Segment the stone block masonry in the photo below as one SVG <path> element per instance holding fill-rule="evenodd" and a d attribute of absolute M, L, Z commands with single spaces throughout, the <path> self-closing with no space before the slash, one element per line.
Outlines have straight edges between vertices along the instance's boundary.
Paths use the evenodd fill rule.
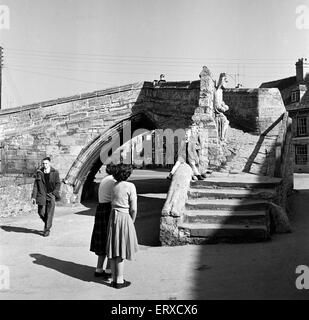
<path fill-rule="evenodd" d="M 86 145 L 106 131 L 112 126 L 136 113 L 145 113 L 154 121 L 157 128 L 166 127 L 182 127 L 188 123 L 198 102 L 199 89 L 196 83 L 186 82 L 167 84 L 163 87 L 154 88 L 152 83 L 143 82 L 134 84 L 123 86 L 71 97 L 54 100 L 17 108 L 0 110 L 0 141 L 2 146 L 1 151 L 1 172 L 8 174 L 32 174 L 44 156 L 51 156 L 54 165 L 59 171 L 61 178 L 64 178 L 77 156 Z"/>
<path fill-rule="evenodd" d="M 9 176 L 5 176 L 1 175 L 0 178 L 0 218 L 11 216 L 16 216 L 22 214 L 27 214 L 37 212 L 37 207 L 31 204 L 31 195 L 33 184 L 33 178 L 23 177 L 11 175 Z"/>
<path fill-rule="evenodd" d="M 271 126 L 286 110 L 281 97 L 280 91 L 277 89 L 269 89 L 226 89 L 223 94 L 223 98 L 225 102 L 229 107 L 229 110 L 226 114 L 232 126 L 239 128 L 252 133 L 261 134 Z"/>

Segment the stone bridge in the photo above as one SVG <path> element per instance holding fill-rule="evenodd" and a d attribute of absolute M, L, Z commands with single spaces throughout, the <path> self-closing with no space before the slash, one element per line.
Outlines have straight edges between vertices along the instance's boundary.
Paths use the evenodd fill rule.
<path fill-rule="evenodd" d="M 77 95 L 0 111 L 0 147 L 1 163 L 0 170 L 2 177 L 32 177 L 42 158 L 49 155 L 52 159 L 53 165 L 58 169 L 63 182 L 62 187 L 63 204 L 79 203 L 83 185 L 89 176 L 93 179 L 102 164 L 100 160 L 100 152 L 102 147 L 116 131 L 120 132 L 127 121 L 131 122 L 133 132 L 137 129 L 172 129 L 187 128 L 192 122 L 192 117 L 199 105 L 200 94 L 200 80 L 195 81 L 167 82 L 156 86 L 151 82 L 142 82 L 114 88 Z M 225 92 L 231 114 L 246 123 L 258 134 L 264 130 L 281 116 L 283 111 L 281 98 L 278 89 L 235 90 Z M 247 114 L 248 110 L 244 99 L 250 102 L 249 106 L 254 116 L 249 119 Z"/>
<path fill-rule="evenodd" d="M 199 81 L 192 82 L 169 82 L 154 86 L 152 82 L 143 82 L 44 102 L 0 111 L 1 173 L 7 175 L 13 174 L 32 175 L 43 157 L 51 156 L 53 164 L 60 172 L 60 176 L 66 184 L 62 190 L 72 187 L 75 196 L 80 190 L 90 171 L 93 177 L 102 165 L 99 158 L 102 145 L 117 131 L 121 130 L 124 123 L 130 120 L 133 132 L 137 129 L 167 129 L 187 128 L 193 120 L 191 118 L 198 103 L 199 95 Z M 67 200 L 67 202 L 75 202 L 77 198 Z"/>

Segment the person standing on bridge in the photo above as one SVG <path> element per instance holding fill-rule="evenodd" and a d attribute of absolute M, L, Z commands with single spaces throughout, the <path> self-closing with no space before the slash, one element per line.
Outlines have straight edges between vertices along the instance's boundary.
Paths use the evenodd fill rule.
<path fill-rule="evenodd" d="M 196 126 L 192 125 L 190 129 L 186 131 L 185 139 L 181 143 L 180 147 L 178 151 L 178 158 L 176 162 L 168 176 L 167 179 L 171 180 L 173 176 L 181 164 L 187 162 L 190 166 L 192 170 L 192 180 L 203 180 L 207 177 L 205 173 L 201 174 L 199 167 L 199 160 L 201 149 L 200 137 L 197 130 Z"/>
<path fill-rule="evenodd" d="M 110 216 L 111 208 L 111 198 L 112 190 L 116 181 L 112 175 L 115 169 L 115 165 L 111 164 L 106 164 L 106 171 L 107 175 L 102 179 L 99 186 L 98 197 L 99 202 L 96 211 L 95 216 L 95 220 L 92 234 L 90 247 L 90 251 L 94 252 L 98 257 L 97 266 L 96 270 L 94 274 L 95 277 L 101 277 L 105 280 L 109 280 L 111 277 L 109 260 L 107 258 L 106 253 L 106 249 L 108 230 L 108 225 Z"/>
<path fill-rule="evenodd" d="M 125 164 L 118 164 L 113 175 L 116 181 L 112 193 L 112 210 L 109 222 L 108 230 L 109 232 L 107 242 L 107 255 L 111 262 L 112 276 L 113 280 L 111 286 L 117 289 L 128 287 L 131 283 L 123 279 L 124 265 L 124 259 L 133 260 L 135 254 L 138 250 L 138 245 L 135 227 L 134 224 L 137 212 L 137 196 L 136 189 L 134 184 L 126 181 L 132 173 L 132 166 Z"/>
<path fill-rule="evenodd" d="M 51 167 L 50 161 L 50 157 L 45 157 L 42 162 L 42 168 L 38 169 L 35 175 L 35 179 L 31 199 L 32 197 L 32 204 L 38 204 L 38 213 L 40 217 L 44 223 L 44 227 L 43 236 L 49 236 L 54 214 L 56 200 L 60 200 L 60 182 L 59 175 L 58 171 Z"/>

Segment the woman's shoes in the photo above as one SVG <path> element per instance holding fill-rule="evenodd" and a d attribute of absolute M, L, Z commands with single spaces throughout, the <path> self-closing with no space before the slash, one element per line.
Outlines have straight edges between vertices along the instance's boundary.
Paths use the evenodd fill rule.
<path fill-rule="evenodd" d="M 124 282 L 122 283 L 111 282 L 111 287 L 113 287 L 117 289 L 119 289 L 127 287 L 131 285 L 131 282 L 124 280 Z"/>

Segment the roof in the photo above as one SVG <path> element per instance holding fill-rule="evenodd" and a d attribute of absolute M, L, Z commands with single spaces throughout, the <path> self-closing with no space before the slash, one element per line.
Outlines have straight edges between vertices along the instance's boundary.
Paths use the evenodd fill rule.
<path fill-rule="evenodd" d="M 296 75 L 292 77 L 290 77 L 277 80 L 268 82 L 265 82 L 261 84 L 260 88 L 278 88 L 280 91 L 290 87 L 297 83 Z"/>

